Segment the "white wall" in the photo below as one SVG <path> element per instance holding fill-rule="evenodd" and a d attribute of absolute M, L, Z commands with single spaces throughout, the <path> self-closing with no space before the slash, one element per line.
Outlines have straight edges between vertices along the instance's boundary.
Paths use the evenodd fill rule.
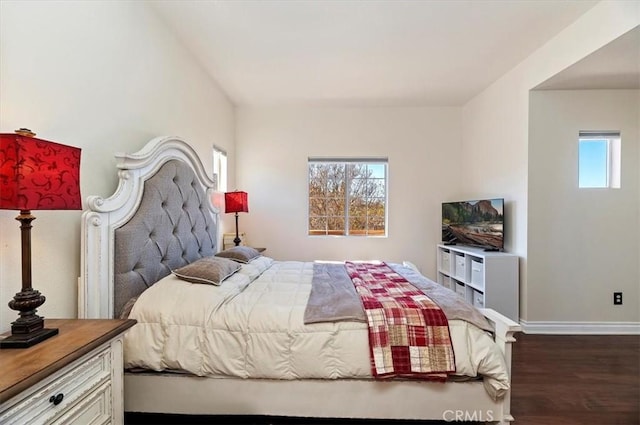
<path fill-rule="evenodd" d="M 211 145 L 215 144 L 228 150 L 232 159 L 234 154 L 234 109 L 223 93 L 143 2 L 95 1 L 30 1 L 24 2 L 3 0 L 0 5 L 0 132 L 11 132 L 20 127 L 29 127 L 41 138 L 83 148 L 81 167 L 81 190 L 83 198 L 92 195 L 110 196 L 116 186 L 114 151 L 135 152 L 153 137 L 170 134 L 184 137 L 198 150 L 207 167 L 211 169 Z M 80 211 L 36 211 L 32 232 L 33 286 L 48 298 L 38 312 L 45 317 L 69 318 L 77 315 L 77 284 L 80 256 Z M 7 307 L 7 303 L 21 287 L 19 223 L 14 220 L 17 211 L 0 211 L 0 332 L 6 331 L 18 314 Z"/>
<path fill-rule="evenodd" d="M 640 183 L 638 152 L 640 144 L 640 125 L 637 118 L 640 105 L 640 90 L 567 90 L 563 91 L 532 91 L 530 102 L 529 175 L 529 227 L 534 230 L 528 237 L 529 321 L 640 322 L 640 277 L 637 261 L 640 241 L 637 235 L 640 229 L 640 198 L 638 194 Z M 578 133 L 582 130 L 620 130 L 622 147 L 621 184 L 620 189 L 578 189 Z M 612 305 L 613 291 L 623 291 L 623 306 Z"/>
<path fill-rule="evenodd" d="M 640 4 L 634 1 L 607 1 L 599 4 L 462 108 L 298 109 L 240 109 L 238 121 L 238 184 L 234 184 L 234 111 L 230 102 L 143 2 L 1 1 L 0 6 L 0 131 L 9 132 L 20 127 L 30 127 L 39 137 L 83 148 L 81 179 L 82 195 L 110 195 L 116 184 L 113 155 L 114 151 L 135 151 L 154 136 L 169 134 L 181 135 L 194 145 L 209 168 L 211 143 L 226 148 L 230 157 L 230 185 L 249 191 L 251 212 L 241 216 L 240 225 L 254 245 L 266 246 L 275 258 L 379 258 L 414 261 L 433 278 L 435 266 L 435 244 L 440 238 L 440 201 L 480 196 L 505 196 L 509 215 L 507 249 L 521 255 L 521 317 L 540 317 L 533 302 L 528 300 L 527 265 L 528 235 L 537 229 L 528 227 L 528 90 L 639 24 Z M 375 240 L 316 239 L 306 237 L 306 158 L 313 155 L 367 155 L 388 155 L 390 160 L 390 211 L 389 238 Z M 48 298 L 39 312 L 47 317 L 74 317 L 76 313 L 76 280 L 79 273 L 79 212 L 39 211 L 33 229 L 34 286 Z M 6 330 L 17 315 L 5 305 L 20 286 L 19 230 L 15 211 L 0 211 L 0 332 Z"/>
<path fill-rule="evenodd" d="M 463 109 L 463 140 L 462 150 L 468 190 L 475 193 L 500 194 L 512 204 L 506 210 L 510 224 L 506 227 L 509 234 L 506 243 L 507 250 L 521 256 L 520 269 L 521 318 L 527 321 L 531 308 L 537 308 L 529 298 L 530 291 L 527 273 L 528 236 L 537 230 L 528 226 L 527 174 L 529 165 L 528 154 L 528 113 L 529 91 L 537 85 L 640 24 L 640 2 L 630 1 L 605 1 L 598 4 L 529 57 L 465 105 Z M 487 162 L 478 161 L 478 158 L 487 158 Z"/>
<path fill-rule="evenodd" d="M 249 193 L 249 214 L 241 214 L 240 227 L 251 245 L 268 247 L 267 254 L 275 258 L 306 260 L 380 259 L 390 261 L 410 260 L 419 266 L 423 272 L 435 279 L 435 244 L 441 240 L 441 201 L 454 199 L 459 191 L 460 109 L 450 107 L 432 108 L 239 108 L 237 112 L 237 144 L 238 188 Z M 329 237 L 307 237 L 307 159 L 311 156 L 388 156 L 389 183 L 388 238 Z"/>

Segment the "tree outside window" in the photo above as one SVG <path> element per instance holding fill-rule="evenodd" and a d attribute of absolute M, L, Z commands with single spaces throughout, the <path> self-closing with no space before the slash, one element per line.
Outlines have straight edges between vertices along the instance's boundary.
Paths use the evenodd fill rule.
<path fill-rule="evenodd" d="M 374 236 L 386 236 L 387 172 L 387 159 L 371 159 L 343 160 L 313 159 L 309 158 L 309 235 Z"/>

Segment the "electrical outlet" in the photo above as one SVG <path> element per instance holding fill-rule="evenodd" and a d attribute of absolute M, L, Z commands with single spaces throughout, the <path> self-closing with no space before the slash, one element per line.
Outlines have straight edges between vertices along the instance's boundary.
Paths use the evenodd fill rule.
<path fill-rule="evenodd" d="M 622 299 L 622 292 L 614 292 L 613 295 L 613 304 L 616 305 L 621 305 L 623 304 Z"/>

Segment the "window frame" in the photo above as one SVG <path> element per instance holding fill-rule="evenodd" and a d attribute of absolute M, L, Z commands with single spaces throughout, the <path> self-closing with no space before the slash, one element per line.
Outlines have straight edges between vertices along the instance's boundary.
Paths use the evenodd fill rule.
<path fill-rule="evenodd" d="M 307 163 L 307 236 L 312 237 L 360 237 L 383 238 L 388 236 L 388 230 L 389 222 L 388 218 L 389 200 L 388 182 L 389 180 L 389 165 L 387 157 L 309 157 Z M 344 221 L 342 234 L 331 234 L 327 226 L 323 234 L 312 233 L 310 222 L 312 217 L 311 213 L 312 199 L 310 191 L 311 179 L 311 168 L 312 164 L 342 164 L 345 168 L 344 183 L 345 187 L 344 196 Z M 350 214 L 349 207 L 353 197 L 350 189 L 353 179 L 349 178 L 347 170 L 349 166 L 354 164 L 361 165 L 383 165 L 384 176 L 382 179 L 384 187 L 384 196 L 365 196 L 363 201 L 368 203 L 369 199 L 382 199 L 384 207 L 384 231 L 379 234 L 372 234 L 373 229 L 369 230 L 369 215 L 366 216 L 366 225 L 362 234 L 351 233 L 351 219 L 356 219 Z M 327 219 L 331 216 L 327 215 L 325 216 Z"/>
<path fill-rule="evenodd" d="M 618 131 L 580 131 L 578 137 L 578 180 L 577 185 L 579 189 L 615 189 L 620 188 L 621 172 L 621 133 Z M 581 154 L 581 149 L 584 143 L 595 143 L 604 140 L 606 148 L 604 163 L 605 171 L 605 180 L 604 185 L 588 185 L 582 182 L 583 170 L 587 165 L 583 163 L 583 158 Z"/>
<path fill-rule="evenodd" d="M 212 154 L 213 160 L 213 173 L 215 185 L 215 190 L 218 192 L 227 192 L 228 174 L 228 159 L 227 152 L 221 148 L 213 144 L 213 150 Z"/>

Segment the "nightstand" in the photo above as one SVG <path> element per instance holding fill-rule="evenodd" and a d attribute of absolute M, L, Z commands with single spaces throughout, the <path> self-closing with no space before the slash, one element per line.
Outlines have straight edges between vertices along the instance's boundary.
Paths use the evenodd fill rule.
<path fill-rule="evenodd" d="M 59 334 L 29 348 L 0 349 L 0 423 L 4 425 L 37 423 L 56 424 L 122 424 L 124 419 L 123 392 L 123 333 L 135 324 L 135 320 L 104 320 L 98 319 L 60 320 L 45 320 L 45 326 L 59 329 Z"/>

